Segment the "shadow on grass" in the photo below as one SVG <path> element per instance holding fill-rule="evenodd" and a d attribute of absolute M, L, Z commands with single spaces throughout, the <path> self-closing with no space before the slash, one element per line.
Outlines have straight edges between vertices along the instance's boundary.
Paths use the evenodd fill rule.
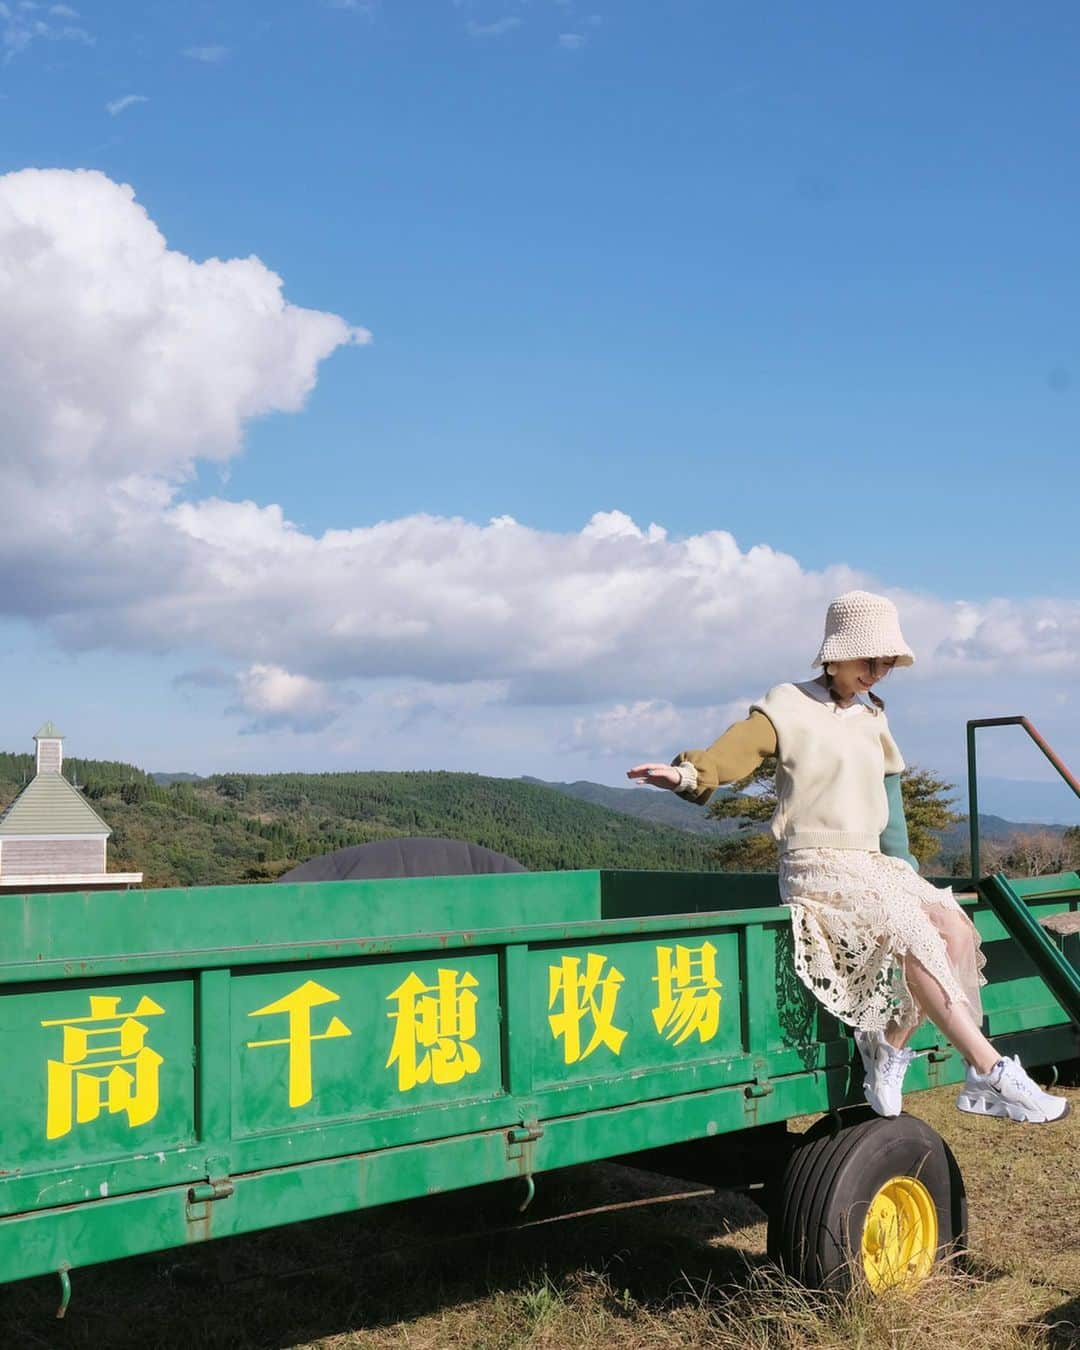
<path fill-rule="evenodd" d="M 1045 1328 L 1043 1345 L 1049 1350 L 1075 1350 L 1080 1344 L 1080 1297 L 1074 1297 L 1048 1311 L 1039 1321 Z"/>
<path fill-rule="evenodd" d="M 989 1283 L 1009 1277 L 1010 1272 L 1007 1267 L 966 1250 L 955 1257 L 957 1268 L 970 1278 L 983 1283 Z"/>
<path fill-rule="evenodd" d="M 604 1271 L 611 1286 L 638 1306 L 660 1308 L 691 1289 L 737 1283 L 765 1257 L 737 1246 L 711 1245 L 714 1238 L 765 1222 L 762 1212 L 746 1197 L 723 1192 L 546 1222 L 547 1217 L 697 1189 L 692 1185 L 619 1166 L 601 1164 L 538 1176 L 537 1199 L 517 1227 L 511 1227 L 520 1190 L 483 1188 L 248 1235 L 72 1272 L 73 1299 L 65 1322 L 54 1320 L 60 1285 L 55 1276 L 0 1287 L 0 1346 L 104 1348 L 111 1350 L 277 1350 L 409 1321 L 488 1297 L 493 1292 L 525 1294 L 540 1282 L 559 1283 L 581 1272 Z"/>

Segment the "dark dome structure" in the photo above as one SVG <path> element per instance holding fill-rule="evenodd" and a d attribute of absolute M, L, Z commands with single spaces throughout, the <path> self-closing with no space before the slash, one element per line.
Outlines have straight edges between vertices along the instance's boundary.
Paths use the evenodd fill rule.
<path fill-rule="evenodd" d="M 312 882 L 407 877 L 469 875 L 492 873 L 522 872 L 528 870 L 514 858 L 479 845 L 453 839 L 424 837 L 407 837 L 382 840 L 344 848 L 306 861 L 276 879 L 280 883 Z"/>

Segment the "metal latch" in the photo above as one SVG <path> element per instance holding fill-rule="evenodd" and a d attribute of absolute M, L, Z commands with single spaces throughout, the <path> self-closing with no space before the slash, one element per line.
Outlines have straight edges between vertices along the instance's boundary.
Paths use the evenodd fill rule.
<path fill-rule="evenodd" d="M 526 1121 L 522 1125 L 510 1128 L 507 1132 L 507 1160 L 513 1160 L 523 1158 L 525 1150 L 524 1146 L 540 1139 L 543 1135 L 543 1128 L 537 1121 Z"/>
<path fill-rule="evenodd" d="M 190 1204 L 227 1198 L 234 1193 L 235 1187 L 229 1179 L 197 1183 L 189 1188 L 188 1195 L 188 1200 Z"/>
<path fill-rule="evenodd" d="M 743 1089 L 747 1098 L 760 1098 L 771 1094 L 774 1089 L 772 1083 L 760 1075 L 756 1075 L 753 1081 Z"/>
<path fill-rule="evenodd" d="M 230 1197 L 234 1193 L 235 1187 L 229 1175 L 229 1158 L 222 1156 L 213 1156 L 206 1159 L 206 1180 L 192 1184 L 187 1191 L 186 1215 L 189 1222 L 196 1223 L 209 1220 L 210 1212 L 209 1206 L 212 1202 Z"/>

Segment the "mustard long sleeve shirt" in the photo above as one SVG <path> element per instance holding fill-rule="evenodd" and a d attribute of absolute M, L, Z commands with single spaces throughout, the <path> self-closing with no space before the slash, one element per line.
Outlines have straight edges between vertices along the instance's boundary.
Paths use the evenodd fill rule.
<path fill-rule="evenodd" d="M 719 785 L 740 780 L 753 772 L 767 756 L 777 752 L 777 738 L 773 724 L 763 712 L 753 711 L 746 719 L 731 726 L 706 749 L 682 751 L 672 762 L 675 768 L 684 763 L 692 764 L 697 773 L 697 788 L 678 794 L 697 804 L 705 804 Z"/>

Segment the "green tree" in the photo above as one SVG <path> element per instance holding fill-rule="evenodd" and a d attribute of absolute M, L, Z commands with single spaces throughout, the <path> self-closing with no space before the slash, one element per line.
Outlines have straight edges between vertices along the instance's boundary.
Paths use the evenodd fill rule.
<path fill-rule="evenodd" d="M 717 859 L 722 870 L 730 872 L 777 872 L 779 857 L 776 841 L 768 831 L 746 829 L 723 843 L 717 853 Z"/>
<path fill-rule="evenodd" d="M 718 858 L 724 870 L 773 870 L 777 864 L 777 852 L 772 837 L 750 829 L 768 822 L 776 807 L 775 776 L 777 760 L 769 755 L 753 773 L 729 786 L 729 792 L 710 803 L 708 814 L 714 819 L 732 819 L 740 822 L 740 834 L 720 847 Z M 955 799 L 946 795 L 954 786 L 930 771 L 911 766 L 901 774 L 901 789 L 911 851 L 922 867 L 940 852 L 941 843 L 935 832 L 947 830 L 965 817 L 949 809 Z"/>
<path fill-rule="evenodd" d="M 1033 877 L 1054 874 L 1072 870 L 1080 861 L 1080 829 L 1072 827 L 1059 834 L 1051 829 L 1013 831 L 1005 840 L 995 841 L 989 850 L 984 846 L 979 856 L 983 872 L 990 870 L 1005 872 L 1008 876 Z"/>
<path fill-rule="evenodd" d="M 721 844 L 717 854 L 719 865 L 726 871 L 775 871 L 778 866 L 778 852 L 775 840 L 763 827 L 771 818 L 776 807 L 775 776 L 777 761 L 775 756 L 767 756 L 753 773 L 729 785 L 725 794 L 714 797 L 708 809 L 710 818 L 736 820 L 739 824 L 739 832 Z"/>
<path fill-rule="evenodd" d="M 944 795 L 954 790 L 954 785 L 938 777 L 932 771 L 910 766 L 901 774 L 901 791 L 908 830 L 910 850 L 922 866 L 933 860 L 941 850 L 941 841 L 935 832 L 945 831 L 966 818 L 950 809 L 956 798 Z"/>

